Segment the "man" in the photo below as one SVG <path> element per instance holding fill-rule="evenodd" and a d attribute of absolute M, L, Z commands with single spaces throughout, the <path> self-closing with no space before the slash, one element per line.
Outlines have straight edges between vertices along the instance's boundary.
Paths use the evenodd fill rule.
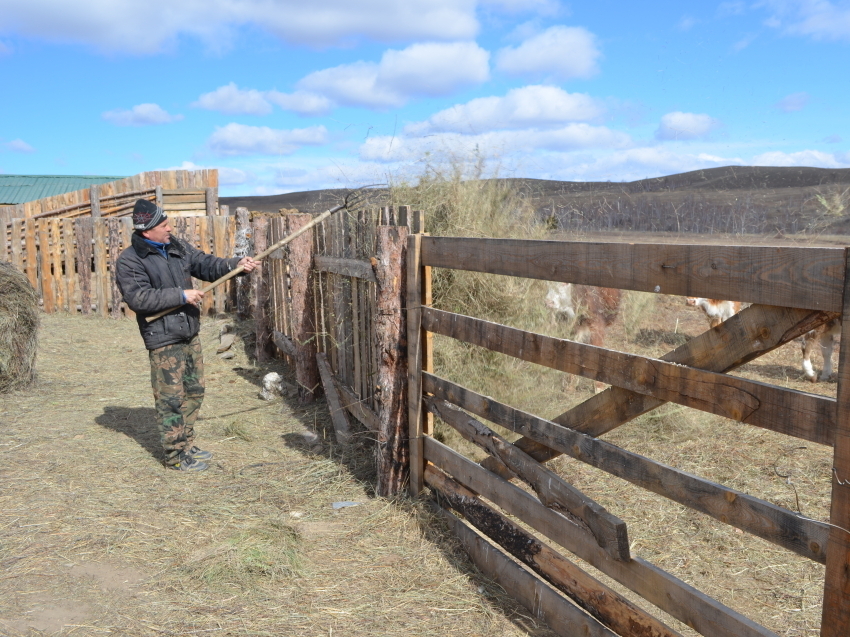
<path fill-rule="evenodd" d="M 207 254 L 171 235 L 172 229 L 162 209 L 148 200 L 140 199 L 134 205 L 132 245 L 122 252 L 117 261 L 116 278 L 125 302 L 136 313 L 138 325 L 150 356 L 152 384 L 161 442 L 166 454 L 166 467 L 183 471 L 204 471 L 212 454 L 194 445 L 194 424 L 204 396 L 204 380 L 202 351 L 198 334 L 200 326 L 200 304 L 205 293 L 193 288 L 191 277 L 213 282 L 240 265 L 249 273 L 259 264 L 250 257 L 225 259 Z M 149 316 L 174 307 L 171 312 L 149 323 L 145 319 Z"/>

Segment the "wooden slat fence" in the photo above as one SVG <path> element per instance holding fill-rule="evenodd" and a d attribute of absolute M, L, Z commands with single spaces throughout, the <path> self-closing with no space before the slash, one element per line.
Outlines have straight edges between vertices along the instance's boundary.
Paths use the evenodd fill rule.
<path fill-rule="evenodd" d="M 379 461 L 387 469 L 380 472 L 378 491 L 387 494 L 401 490 L 407 479 L 407 457 L 406 430 L 406 368 L 403 264 L 408 232 L 422 232 L 422 213 L 404 206 L 341 212 L 330 217 L 310 235 L 305 234 L 268 259 L 263 293 L 269 296 L 255 301 L 254 317 L 257 324 L 257 352 L 265 351 L 265 340 L 270 340 L 295 363 L 301 401 L 310 401 L 321 384 L 332 402 L 340 407 L 333 412 L 338 439 L 349 440 L 348 416 L 352 416 L 377 435 L 380 450 Z M 289 214 L 281 216 L 272 215 L 260 223 L 256 217 L 251 225 L 255 243 L 262 232 L 262 245 L 272 245 L 308 222 L 311 217 L 305 214 Z"/>
<path fill-rule="evenodd" d="M 65 312 L 117 317 L 133 314 L 121 300 L 114 277 L 115 263 L 121 251 L 130 245 L 133 230 L 130 217 L 100 218 L 65 218 L 15 219 L 4 225 L 9 240 L 0 246 L 0 260 L 9 262 L 26 275 L 40 297 L 45 313 Z M 173 222 L 175 234 L 207 252 L 227 257 L 233 253 L 235 222 L 233 217 L 217 217 L 197 216 L 176 218 Z M 228 295 L 227 284 L 206 295 L 203 307 L 205 312 L 225 312 Z"/>
<path fill-rule="evenodd" d="M 850 333 L 842 336 L 837 400 L 731 376 L 732 370 L 839 316 L 850 331 L 849 248 L 791 248 L 585 243 L 410 236 L 407 253 L 410 492 L 417 497 L 427 485 L 438 497 L 438 509 L 480 567 L 561 634 L 678 635 L 644 610 L 634 606 L 502 514 L 511 515 L 703 635 L 714 637 L 771 636 L 771 631 L 630 552 L 626 524 L 544 466 L 547 460 L 565 454 L 826 566 L 821 636 L 840 637 L 850 633 Z M 431 266 L 658 293 L 734 299 L 754 303 L 735 316 L 657 360 L 534 333 L 432 308 L 424 284 Z M 834 448 L 831 522 L 811 520 L 783 507 L 621 449 L 596 437 L 669 401 Z M 527 413 L 449 381 L 431 369 L 429 334 L 435 333 L 545 366 L 607 383 L 612 386 L 550 421 Z M 429 415 L 436 415 L 489 455 L 480 465 L 433 438 Z M 511 444 L 486 425 L 486 420 L 523 436 Z M 528 567 L 534 576 L 506 556 L 506 552 Z M 521 480 L 527 488 L 516 487 L 511 480 Z"/>
<path fill-rule="evenodd" d="M 9 221 L 14 218 L 72 217 L 85 216 L 97 217 L 108 216 L 123 216 L 131 213 L 134 202 L 139 198 L 147 198 L 162 206 L 171 216 L 207 214 L 211 216 L 218 214 L 218 169 L 195 170 L 197 171 L 179 170 L 144 172 L 131 177 L 93 186 L 80 190 L 13 205 L 0 205 L 0 223 Z"/>

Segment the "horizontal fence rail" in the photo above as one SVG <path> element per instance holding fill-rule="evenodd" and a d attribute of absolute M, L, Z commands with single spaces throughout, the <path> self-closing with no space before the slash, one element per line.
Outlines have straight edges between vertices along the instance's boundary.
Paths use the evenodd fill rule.
<path fill-rule="evenodd" d="M 842 307 L 845 265 L 843 248 L 754 247 L 699 245 L 601 243 L 433 237 L 422 237 L 422 265 L 612 288 L 676 295 L 723 299 L 770 305 L 840 312 Z"/>

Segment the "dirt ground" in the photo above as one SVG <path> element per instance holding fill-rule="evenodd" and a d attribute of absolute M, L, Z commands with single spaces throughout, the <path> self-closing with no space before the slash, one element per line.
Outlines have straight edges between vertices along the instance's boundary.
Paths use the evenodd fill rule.
<path fill-rule="evenodd" d="M 199 445 L 215 454 L 209 471 L 199 474 L 164 470 L 154 425 L 148 360 L 134 321 L 52 315 L 44 316 L 37 362 L 38 380 L 30 389 L 0 397 L 0 636 L 9 637 L 59 635 L 340 635 L 551 635 L 497 587 L 480 577 L 422 505 L 405 500 L 395 503 L 373 497 L 372 443 L 366 439 L 356 452 L 343 453 L 325 433 L 328 417 L 324 401 L 302 409 L 292 397 L 266 403 L 257 397 L 262 374 L 275 369 L 291 381 L 290 371 L 278 363 L 255 368 L 236 342 L 237 358 L 223 361 L 215 355 L 222 320 L 207 320 L 202 326 L 208 392 L 197 427 Z"/>

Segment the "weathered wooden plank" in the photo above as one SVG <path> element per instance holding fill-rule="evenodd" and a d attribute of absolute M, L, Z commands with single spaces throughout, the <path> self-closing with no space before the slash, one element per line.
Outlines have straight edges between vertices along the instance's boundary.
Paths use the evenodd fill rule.
<path fill-rule="evenodd" d="M 314 320 L 313 277 L 313 241 L 312 232 L 306 232 L 288 244 L 289 248 L 290 281 L 292 300 L 292 336 L 295 346 L 296 377 L 299 387 L 299 399 L 302 404 L 307 404 L 315 400 L 315 391 L 319 383 L 319 371 L 316 361 L 317 346 Z M 308 214 L 287 215 L 286 222 L 288 235 L 293 234 L 309 223 L 313 218 Z"/>
<path fill-rule="evenodd" d="M 459 406 L 472 413 L 576 459 L 733 526 L 739 528 L 810 559 L 824 564 L 828 525 L 799 516 L 786 509 L 744 493 L 662 464 L 599 439 L 567 428 L 504 404 L 426 372 L 423 376 L 423 390 Z"/>
<path fill-rule="evenodd" d="M 830 519 L 832 526 L 828 541 L 821 632 L 822 637 L 846 637 L 850 632 L 850 276 L 845 282 L 844 306 L 842 317 L 842 334 L 839 357 L 836 428 L 831 480 L 832 488 Z M 850 268 L 850 248 L 845 252 L 847 264 Z"/>
<path fill-rule="evenodd" d="M 377 432 L 380 427 L 380 417 L 373 411 L 350 389 L 339 383 L 338 382 L 337 387 L 340 393 L 344 408 L 369 430 Z"/>
<path fill-rule="evenodd" d="M 51 267 L 54 279 L 55 301 L 55 311 L 68 311 L 67 302 L 67 293 L 68 291 L 67 280 L 64 274 L 62 264 L 62 251 L 63 247 L 61 235 L 61 224 L 60 219 L 56 218 L 45 221 L 49 229 L 50 241 L 50 253 Z"/>
<path fill-rule="evenodd" d="M 211 219 L 207 217 L 198 217 L 196 220 L 196 228 L 200 245 L 200 250 L 206 253 L 211 253 L 219 257 L 223 257 L 225 253 L 219 252 L 215 252 L 214 248 L 210 243 L 210 225 Z M 203 314 L 209 314 L 214 305 L 214 299 L 217 294 L 221 294 L 224 290 L 217 289 L 205 294 L 201 308 Z"/>
<path fill-rule="evenodd" d="M 350 443 L 351 439 L 351 428 L 346 415 L 346 411 L 340 399 L 335 380 L 327 360 L 326 354 L 322 353 L 316 353 L 317 365 L 325 395 L 327 400 L 331 418 L 334 427 L 336 439 L 339 444 L 346 445 Z"/>
<path fill-rule="evenodd" d="M 38 274 L 38 252 L 36 240 L 38 230 L 37 221 L 32 219 L 27 219 L 25 225 L 25 255 L 26 274 L 29 281 L 36 293 L 40 295 L 40 284 Z"/>
<path fill-rule="evenodd" d="M 66 283 L 66 289 L 67 309 L 72 314 L 76 313 L 77 299 L 77 275 L 75 263 L 75 232 L 74 221 L 70 219 L 61 219 L 64 256 L 64 275 Z"/>
<path fill-rule="evenodd" d="M 255 357 L 258 362 L 264 362 L 270 359 L 271 331 L 268 314 L 268 295 L 267 266 L 261 262 L 250 275 L 253 286 L 254 306 L 253 311 L 256 338 Z M 257 254 L 263 252 L 268 246 L 268 220 L 266 216 L 261 215 L 253 218 L 253 234 L 254 248 Z"/>
<path fill-rule="evenodd" d="M 0 214 L 0 232 L 2 232 L 2 236 L 0 236 L 0 261 L 11 262 L 11 242 L 9 238 L 12 233 L 10 232 L 11 226 L 11 220 L 7 220 Z"/>
<path fill-rule="evenodd" d="M 120 254 L 120 229 L 121 219 L 107 219 L 108 226 L 109 246 L 108 264 L 110 291 L 111 300 L 110 309 L 110 313 L 111 317 L 116 319 L 121 317 L 121 295 L 117 280 L 117 261 Z"/>
<path fill-rule="evenodd" d="M 377 371 L 377 384 L 380 389 L 380 408 L 378 412 L 381 419 L 381 425 L 377 435 L 379 449 L 376 494 L 386 497 L 397 495 L 407 486 L 410 466 L 408 438 L 408 399 L 406 381 L 408 372 L 406 310 L 404 276 L 406 264 L 408 233 L 407 228 L 395 227 L 380 227 L 377 234 L 376 266 L 377 292 L 376 340 L 381 363 Z"/>
<path fill-rule="evenodd" d="M 166 213 L 170 212 L 197 211 L 206 211 L 206 203 L 202 200 L 196 203 L 186 202 L 175 202 L 169 201 L 167 196 L 162 207 Z"/>
<path fill-rule="evenodd" d="M 93 221 L 92 217 L 75 220 L 77 276 L 80 292 L 81 313 L 86 316 L 92 312 L 92 273 Z"/>
<path fill-rule="evenodd" d="M 483 449 L 531 487 L 545 506 L 570 514 L 593 535 L 599 545 L 616 559 L 630 560 L 628 535 L 625 523 L 589 497 L 540 464 L 481 423 L 442 399 L 427 396 L 423 399 L 427 408 L 435 415 L 454 428 L 466 439 Z"/>
<path fill-rule="evenodd" d="M 10 246 L 11 261 L 15 268 L 22 273 L 26 271 L 25 267 L 23 246 L 25 241 L 26 227 L 26 223 L 24 219 L 13 219 L 11 223 Z"/>
<path fill-rule="evenodd" d="M 217 215 L 217 189 L 209 187 L 205 189 L 205 193 L 206 215 L 211 217 Z"/>
<path fill-rule="evenodd" d="M 661 357 L 664 360 L 716 372 L 730 371 L 805 334 L 812 329 L 835 318 L 837 313 L 758 305 L 752 305 L 714 328 L 707 331 Z M 599 436 L 667 402 L 618 387 L 610 387 L 551 420 L 559 424 L 595 436 Z M 533 440 L 523 439 L 514 443 L 539 461 L 545 461 L 557 456 L 559 452 L 549 452 Z"/>
<path fill-rule="evenodd" d="M 53 313 L 56 311 L 55 304 L 55 279 L 52 272 L 51 261 L 52 263 L 49 236 L 49 225 L 47 220 L 41 220 L 37 222 L 38 232 L 39 272 L 40 276 L 42 300 L 43 304 L 42 307 L 45 313 Z"/>
<path fill-rule="evenodd" d="M 95 184 L 90 187 L 90 200 L 91 218 L 101 218 L 101 204 L 100 185 Z"/>
<path fill-rule="evenodd" d="M 101 218 L 93 220 L 93 231 L 94 239 L 93 246 L 95 287 L 97 296 L 97 310 L 99 315 L 105 318 L 109 316 L 109 279 L 107 269 L 108 231 L 108 219 Z"/>
<path fill-rule="evenodd" d="M 422 298 L 421 235 L 411 235 L 408 239 L 408 264 L 406 277 L 408 346 L 408 431 L 410 450 L 410 482 L 409 489 L 411 496 L 416 497 L 424 489 L 424 449 L 423 445 L 424 405 L 422 399 L 422 378 L 423 354 L 421 332 Z"/>
<path fill-rule="evenodd" d="M 530 494 L 476 464 L 431 437 L 424 437 L 425 459 L 451 475 L 459 483 L 486 498 L 508 513 L 516 516 L 533 528 L 674 617 L 707 637 L 776 637 L 775 634 L 668 573 L 636 556 L 627 562 L 616 560 L 598 546 L 592 536 L 560 514 L 543 506 Z"/>
<path fill-rule="evenodd" d="M 689 367 L 678 364 L 528 332 L 495 323 L 425 307 L 422 312 L 424 329 L 565 372 L 583 376 L 663 400 L 673 402 L 749 424 L 822 444 L 831 444 L 835 420 L 835 399 Z"/>
<path fill-rule="evenodd" d="M 350 259 L 338 257 L 322 256 L 320 255 L 315 258 L 315 266 L 317 270 L 325 272 L 331 272 L 343 276 L 360 278 L 376 284 L 375 274 L 371 263 L 354 259 Z"/>
<path fill-rule="evenodd" d="M 128 217 L 124 217 L 117 220 L 119 228 L 119 233 L 121 240 L 121 245 L 122 251 L 127 248 L 131 247 L 132 243 L 132 236 L 134 231 L 132 223 L 132 219 Z M 122 300 L 121 307 L 123 308 L 124 316 L 128 318 L 135 318 L 135 312 Z"/>
<path fill-rule="evenodd" d="M 467 521 L 568 596 L 578 605 L 603 624 L 621 635 L 638 635 L 642 637 L 676 637 L 680 634 L 675 632 L 616 592 L 589 575 L 546 544 L 542 542 L 481 501 L 476 495 L 430 464 L 425 469 L 426 484 L 439 493 L 439 502 L 461 513 Z"/>
<path fill-rule="evenodd" d="M 423 264 L 434 266 L 596 286 L 687 296 L 726 299 L 771 305 L 841 312 L 844 272 L 843 250 L 839 248 L 763 247 L 745 246 L 605 243 L 434 237 L 426 237 L 422 244 Z"/>
<path fill-rule="evenodd" d="M 537 620 L 547 625 L 556 634 L 565 637 L 572 637 L 579 635 L 590 637 L 616 637 L 616 634 L 600 624 L 589 615 L 560 595 L 553 589 L 518 565 L 454 515 L 434 504 L 435 510 L 458 538 L 462 546 L 480 571 L 486 576 L 499 584 L 532 613 Z"/>

